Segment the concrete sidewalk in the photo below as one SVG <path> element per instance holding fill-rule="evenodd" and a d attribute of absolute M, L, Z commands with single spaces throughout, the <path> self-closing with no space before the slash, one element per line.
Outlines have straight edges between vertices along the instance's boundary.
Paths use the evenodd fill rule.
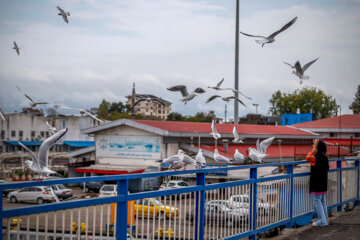
<path fill-rule="evenodd" d="M 338 212 L 334 217 L 330 217 L 329 220 L 330 224 L 325 227 L 315 227 L 310 224 L 306 226 L 295 229 L 284 229 L 281 234 L 281 235 L 271 238 L 273 240 L 330 240 L 360 240 L 360 207 L 355 207 L 352 211 L 346 212 Z"/>

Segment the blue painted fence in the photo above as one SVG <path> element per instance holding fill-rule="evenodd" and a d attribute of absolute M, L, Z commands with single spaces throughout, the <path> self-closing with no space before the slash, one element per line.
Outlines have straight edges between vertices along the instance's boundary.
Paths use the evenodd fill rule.
<path fill-rule="evenodd" d="M 195 239 L 203 240 L 205 235 L 204 230 L 206 194 L 212 190 L 219 190 L 237 186 L 250 185 L 250 218 L 249 231 L 236 233 L 224 239 L 237 239 L 248 236 L 254 239 L 260 233 L 277 227 L 283 225 L 291 226 L 299 219 L 310 214 L 301 210 L 310 200 L 305 198 L 307 190 L 301 188 L 298 180 L 305 182 L 304 177 L 310 176 L 308 172 L 294 173 L 294 165 L 307 164 L 306 160 L 297 162 L 277 163 L 218 168 L 209 168 L 194 170 L 157 172 L 132 175 L 118 175 L 52 180 L 40 182 L 27 182 L 3 184 L 0 185 L 0 190 L 1 196 L 4 189 L 8 189 L 59 184 L 70 184 L 94 181 L 117 181 L 117 191 L 118 195 L 110 197 L 78 200 L 27 207 L 8 209 L 3 209 L 2 201 L 0 202 L 1 228 L 4 232 L 3 219 L 22 216 L 56 211 L 104 204 L 117 203 L 116 207 L 117 213 L 122 213 L 116 215 L 116 239 L 123 240 L 127 239 L 127 221 L 128 201 L 179 194 L 190 193 L 196 193 L 195 218 Z M 353 202 L 356 207 L 359 202 L 359 163 L 360 159 L 337 159 L 329 161 L 337 162 L 337 168 L 329 171 L 329 174 L 335 174 L 337 181 L 335 192 L 336 196 L 336 200 L 329 205 L 329 209 L 334 208 L 341 212 L 343 204 Z M 280 180 L 290 183 L 287 185 L 281 185 L 279 192 L 279 200 L 289 198 L 289 204 L 283 206 L 278 210 L 277 215 L 285 216 L 276 222 L 259 227 L 257 219 L 257 206 L 258 196 L 263 183 Z M 133 179 L 174 176 L 185 174 L 196 174 L 196 185 L 184 188 L 133 193 L 129 194 L 128 189 L 129 180 Z M 249 179 L 224 182 L 225 183 L 206 184 L 206 178 L 207 174 L 213 174 L 220 171 L 224 172 L 238 170 L 240 169 L 250 169 Z M 287 171 L 283 174 L 262 178 L 257 178 L 257 172 L 259 168 L 270 166 L 281 166 L 286 167 Z M 343 174 L 351 170 L 355 175 L 355 182 L 350 190 L 353 197 L 344 199 L 343 189 Z M 342 162 L 352 162 L 351 167 L 342 168 Z M 314 211 L 309 212 L 313 215 Z"/>

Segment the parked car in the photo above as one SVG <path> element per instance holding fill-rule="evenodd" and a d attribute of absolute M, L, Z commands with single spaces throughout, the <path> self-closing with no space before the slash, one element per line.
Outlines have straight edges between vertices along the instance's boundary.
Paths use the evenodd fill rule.
<path fill-rule="evenodd" d="M 160 189 L 166 189 L 181 188 L 190 186 L 185 182 L 184 181 L 172 180 L 168 181 L 170 182 L 165 182 L 160 185 Z"/>
<path fill-rule="evenodd" d="M 205 222 L 211 225 L 220 224 L 228 227 L 235 226 L 235 225 L 240 226 L 246 223 L 249 216 L 249 210 L 247 209 L 237 207 L 237 208 L 233 207 L 227 200 L 212 200 L 205 203 Z M 188 211 L 186 215 L 186 219 L 192 222 L 195 220 L 195 210 L 193 209 Z"/>
<path fill-rule="evenodd" d="M 3 189 L 3 193 L 2 191 L 3 196 L 7 197 L 9 193 L 18 190 L 16 189 Z M 10 183 L 4 180 L 0 180 L 0 184 L 3 184 Z"/>
<path fill-rule="evenodd" d="M 100 192 L 99 198 L 100 197 L 106 197 L 108 196 L 117 195 L 117 185 L 112 185 L 106 184 L 102 186 L 99 192 Z"/>
<path fill-rule="evenodd" d="M 65 199 L 69 198 L 73 196 L 72 190 L 67 188 L 62 184 L 58 184 L 56 185 L 52 185 L 51 187 L 56 195 L 59 199 Z"/>
<path fill-rule="evenodd" d="M 99 182 L 86 182 L 81 184 L 81 187 L 83 190 L 84 186 L 85 183 L 85 192 L 87 193 L 92 192 L 99 193 L 100 190 L 103 185 L 105 185 L 105 183 L 101 181 Z"/>
<path fill-rule="evenodd" d="M 136 201 L 134 205 L 134 211 L 135 215 L 142 216 L 153 216 L 158 217 L 161 219 L 165 218 L 163 217 L 170 218 L 174 218 L 179 215 L 179 211 L 178 208 L 176 208 L 169 206 L 165 205 L 156 199 L 154 198 L 144 198 L 146 199 L 141 199 Z"/>
<path fill-rule="evenodd" d="M 244 194 L 242 195 L 232 195 L 229 199 L 229 203 L 234 206 L 236 207 L 240 207 L 248 209 L 250 209 L 250 198 L 248 194 Z M 275 207 L 274 205 L 264 201 L 265 200 L 259 199 L 258 198 L 257 205 L 257 211 L 262 215 L 266 215 L 273 211 Z"/>
<path fill-rule="evenodd" d="M 28 187 L 12 192 L 9 193 L 7 198 L 11 203 L 24 202 L 28 202 L 42 204 L 45 202 L 50 202 L 55 201 L 55 197 L 51 191 L 50 187 L 46 186 L 39 186 L 35 187 Z"/>

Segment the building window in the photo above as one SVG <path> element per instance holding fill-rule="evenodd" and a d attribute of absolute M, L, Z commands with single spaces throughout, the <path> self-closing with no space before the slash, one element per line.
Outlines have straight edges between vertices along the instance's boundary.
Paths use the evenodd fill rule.
<path fill-rule="evenodd" d="M 360 138 L 360 133 L 355 133 L 355 138 Z"/>
<path fill-rule="evenodd" d="M 31 137 L 35 137 L 35 131 L 31 131 Z"/>
<path fill-rule="evenodd" d="M 161 110 L 158 110 L 158 114 L 161 114 Z"/>
<path fill-rule="evenodd" d="M 334 132 L 330 132 L 330 137 L 337 137 L 338 135 L 338 134 Z"/>
<path fill-rule="evenodd" d="M 23 131 L 21 130 L 20 129 L 18 133 L 19 137 L 23 137 Z"/>
<path fill-rule="evenodd" d="M 1 130 L 1 139 L 5 139 L 5 131 L 3 130 Z"/>
<path fill-rule="evenodd" d="M 41 137 L 44 137 L 45 136 L 45 132 L 43 131 L 40 132 Z"/>
<path fill-rule="evenodd" d="M 17 131 L 13 130 L 11 132 L 11 137 L 16 137 L 16 132 Z"/>
<path fill-rule="evenodd" d="M 50 134 L 48 133 L 50 132 L 46 132 L 46 138 L 48 138 Z"/>
<path fill-rule="evenodd" d="M 148 112 L 148 108 L 146 108 L 146 112 Z"/>

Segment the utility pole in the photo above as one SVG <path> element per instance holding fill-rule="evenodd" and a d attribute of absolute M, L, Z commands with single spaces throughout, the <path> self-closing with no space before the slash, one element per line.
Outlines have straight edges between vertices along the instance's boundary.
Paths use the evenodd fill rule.
<path fill-rule="evenodd" d="M 225 104 L 225 124 L 227 121 L 227 104 Z"/>
<path fill-rule="evenodd" d="M 258 108 L 259 104 L 254 104 L 252 105 L 256 107 L 256 114 L 258 114 Z"/>
<path fill-rule="evenodd" d="M 235 81 L 234 88 L 237 90 L 239 90 L 238 81 L 239 63 L 239 0 L 236 0 L 236 20 L 235 39 Z M 234 124 L 238 124 L 239 120 L 238 103 L 238 101 L 234 101 Z M 238 92 L 235 92 L 235 96 L 237 97 L 239 96 Z"/>

